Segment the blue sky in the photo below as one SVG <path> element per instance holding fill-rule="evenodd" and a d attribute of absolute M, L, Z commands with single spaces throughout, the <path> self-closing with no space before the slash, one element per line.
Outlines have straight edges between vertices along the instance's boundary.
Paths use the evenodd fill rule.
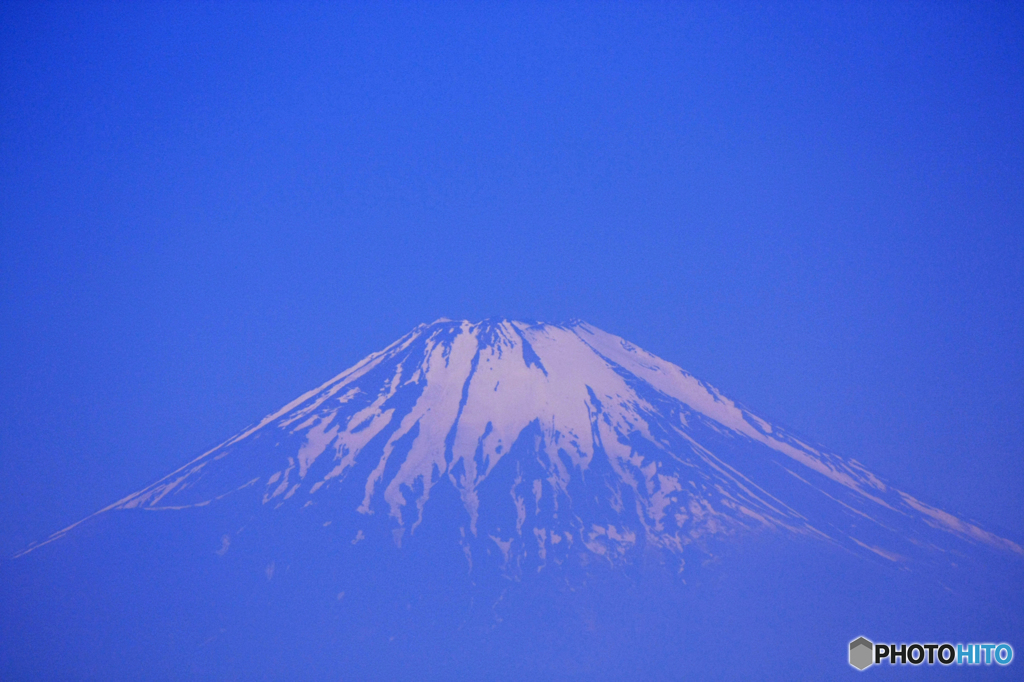
<path fill-rule="evenodd" d="M 684 367 L 756 412 L 869 467 L 920 498 L 1020 538 L 1024 529 L 1024 13 L 1016 3 L 810 3 L 758 6 L 752 3 L 165 4 L 125 5 L 5 3 L 0 9 L 0 552 L 6 555 L 148 483 L 411 329 L 436 318 L 584 319 Z"/>

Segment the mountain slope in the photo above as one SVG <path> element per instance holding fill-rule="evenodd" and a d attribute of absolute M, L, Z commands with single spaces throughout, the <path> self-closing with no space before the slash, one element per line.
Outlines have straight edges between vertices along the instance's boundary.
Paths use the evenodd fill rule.
<path fill-rule="evenodd" d="M 137 509 L 167 511 L 233 503 L 240 498 L 257 498 L 266 511 L 303 513 L 323 522 L 355 527 L 353 542 L 367 537 L 369 519 L 399 547 L 431 514 L 431 496 L 439 484 L 456 490 L 465 514 L 458 520 L 470 562 L 474 551 L 500 552 L 502 571 L 516 573 L 526 564 L 544 565 L 582 552 L 614 561 L 653 546 L 681 559 L 684 549 L 753 530 L 813 538 L 897 563 L 954 561 L 941 555 L 974 543 L 1021 555 L 1021 547 L 892 488 L 856 462 L 809 445 L 749 412 L 676 366 L 583 322 L 561 325 L 441 320 L 422 326 L 159 481 L 99 512 Z"/>
<path fill-rule="evenodd" d="M 1024 563 L 1020 546 L 896 490 L 857 464 L 799 439 L 741 407 L 672 364 L 582 322 L 565 325 L 440 320 L 420 327 L 171 474 L 0 564 L 0 678 L 5 679 L 422 680 L 838 679 L 857 672 L 846 663 L 848 641 L 862 635 L 877 641 L 1011 641 L 1024 631 Z M 1014 678 L 1012 666 L 987 672 Z"/>

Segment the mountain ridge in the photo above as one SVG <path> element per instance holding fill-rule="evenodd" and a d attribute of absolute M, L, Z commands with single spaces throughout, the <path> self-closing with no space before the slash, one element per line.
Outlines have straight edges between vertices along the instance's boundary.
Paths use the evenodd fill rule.
<path fill-rule="evenodd" d="M 346 500 L 341 509 L 353 519 L 384 516 L 396 547 L 416 533 L 429 509 L 431 490 L 438 485 L 452 485 L 464 506 L 463 531 L 468 543 L 501 552 L 507 567 L 583 551 L 614 562 L 647 543 L 681 558 L 684 548 L 753 531 L 813 537 L 899 564 L 945 561 L 941 554 L 960 551 L 964 542 L 1024 555 L 1020 546 L 891 487 L 855 461 L 812 446 L 764 420 L 679 367 L 580 320 L 559 324 L 491 319 L 477 323 L 442 318 L 410 332 L 161 479 L 18 553 L 18 557 L 60 538 L 86 520 L 113 511 L 168 511 L 228 503 L 230 498 L 255 494 L 266 509 L 317 507 L 330 494 Z M 481 497 L 482 487 L 494 488 L 499 477 L 508 491 Z"/>

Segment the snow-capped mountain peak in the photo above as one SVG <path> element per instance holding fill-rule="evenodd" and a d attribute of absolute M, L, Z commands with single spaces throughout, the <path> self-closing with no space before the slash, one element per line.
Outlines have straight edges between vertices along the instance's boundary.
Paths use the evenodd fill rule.
<path fill-rule="evenodd" d="M 253 500 L 268 513 L 308 513 L 355 531 L 354 543 L 368 536 L 370 526 L 390 530 L 390 540 L 399 546 L 431 517 L 432 499 L 439 489 L 456 492 L 461 503 L 468 558 L 480 544 L 500 553 L 503 569 L 514 571 L 532 561 L 540 565 L 582 552 L 616 561 L 640 547 L 657 547 L 679 557 L 685 548 L 747 532 L 774 532 L 819 539 L 898 563 L 961 540 L 1024 554 L 1019 546 L 888 486 L 855 461 L 818 449 L 763 420 L 675 365 L 581 321 L 562 325 L 493 320 L 476 323 L 441 319 L 413 331 L 164 478 L 102 510 L 175 510 Z"/>

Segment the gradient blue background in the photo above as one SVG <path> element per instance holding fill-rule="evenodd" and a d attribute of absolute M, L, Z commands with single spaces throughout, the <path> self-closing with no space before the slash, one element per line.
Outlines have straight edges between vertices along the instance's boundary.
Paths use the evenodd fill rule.
<path fill-rule="evenodd" d="M 5 556 L 145 485 L 423 322 L 451 318 L 585 319 L 686 368 L 767 418 L 861 462 L 925 500 L 1020 540 L 1024 532 L 1024 18 L 1020 3 L 877 3 L 733 4 L 309 4 L 2 4 L 0 20 L 0 555 Z"/>

